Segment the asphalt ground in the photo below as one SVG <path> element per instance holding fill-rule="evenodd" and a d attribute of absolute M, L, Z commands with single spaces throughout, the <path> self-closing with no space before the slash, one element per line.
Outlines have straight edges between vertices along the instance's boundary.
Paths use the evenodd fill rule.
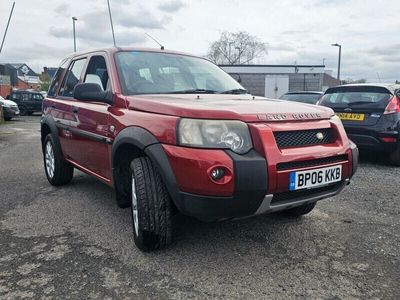
<path fill-rule="evenodd" d="M 168 249 L 151 253 L 142 253 L 134 247 L 129 209 L 119 209 L 115 202 L 113 191 L 102 183 L 78 171 L 71 184 L 60 188 L 53 187 L 46 180 L 43 169 L 40 144 L 39 116 L 30 116 L 0 125 L 0 299 L 92 299 L 204 299 L 208 298 L 225 299 L 400 299 L 400 169 L 387 164 L 384 157 L 378 154 L 362 155 L 360 166 L 351 184 L 339 196 L 319 202 L 313 212 L 300 219 L 287 218 L 280 214 L 266 215 L 243 220 L 214 223 L 204 223 L 181 215 L 175 218 L 175 241 Z"/>

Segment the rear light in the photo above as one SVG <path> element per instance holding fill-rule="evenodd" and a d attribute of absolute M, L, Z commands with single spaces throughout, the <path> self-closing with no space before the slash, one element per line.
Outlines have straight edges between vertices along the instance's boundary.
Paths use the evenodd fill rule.
<path fill-rule="evenodd" d="M 397 141 L 397 139 L 392 137 L 381 137 L 380 139 L 384 142 L 389 143 L 393 143 Z"/>
<path fill-rule="evenodd" d="M 400 102 L 397 96 L 393 96 L 388 104 L 385 109 L 384 114 L 387 114 L 396 113 L 400 112 Z"/>

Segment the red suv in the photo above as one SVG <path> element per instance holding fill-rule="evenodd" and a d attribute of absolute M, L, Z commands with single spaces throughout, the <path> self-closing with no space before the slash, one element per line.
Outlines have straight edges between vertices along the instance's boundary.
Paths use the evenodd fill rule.
<path fill-rule="evenodd" d="M 340 192 L 356 171 L 358 160 L 358 149 L 347 137 L 341 122 L 329 108 L 252 96 L 238 83 L 218 67 L 206 59 L 186 54 L 152 49 L 112 48 L 75 55 L 64 60 L 55 76 L 43 105 L 43 116 L 41 120 L 41 135 L 46 176 L 51 184 L 58 186 L 70 183 L 75 168 L 95 177 L 115 189 L 117 204 L 121 207 L 131 207 L 134 239 L 141 251 L 163 248 L 172 241 L 172 216 L 178 212 L 207 221 L 217 221 L 285 210 L 290 215 L 299 216 L 310 212 L 318 200 L 333 196 Z"/>

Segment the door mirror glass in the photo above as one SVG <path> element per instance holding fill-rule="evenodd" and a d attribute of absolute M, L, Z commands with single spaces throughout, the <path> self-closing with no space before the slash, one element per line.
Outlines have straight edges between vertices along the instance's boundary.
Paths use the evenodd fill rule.
<path fill-rule="evenodd" d="M 73 97 L 78 100 L 83 101 L 87 101 L 102 102 L 110 104 L 112 103 L 112 92 L 110 91 L 103 91 L 102 87 L 99 84 L 95 83 L 80 83 L 75 86 L 73 94 Z"/>

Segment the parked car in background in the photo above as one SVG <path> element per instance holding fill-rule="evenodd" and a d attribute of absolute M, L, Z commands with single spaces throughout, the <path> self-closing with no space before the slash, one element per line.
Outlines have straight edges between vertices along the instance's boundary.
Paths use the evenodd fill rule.
<path fill-rule="evenodd" d="M 11 120 L 12 118 L 17 117 L 20 115 L 20 112 L 16 103 L 10 100 L 7 100 L 0 96 L 0 105 L 3 109 L 4 119 L 7 121 Z"/>
<path fill-rule="evenodd" d="M 294 92 L 288 92 L 284 94 L 280 97 L 280 99 L 285 100 L 298 102 L 312 104 L 316 104 L 318 100 L 322 97 L 324 93 L 319 91 L 296 91 Z"/>
<path fill-rule="evenodd" d="M 318 104 L 332 108 L 342 121 L 349 138 L 357 144 L 360 148 L 376 150 L 382 151 L 388 153 L 391 163 L 395 165 L 400 165 L 400 85 L 396 84 L 349 84 L 328 89 L 320 100 Z"/>
<path fill-rule="evenodd" d="M 8 98 L 16 103 L 17 103 L 20 111 L 20 115 L 25 116 L 25 115 L 29 115 L 36 112 L 41 112 L 42 104 L 43 99 L 44 99 L 43 95 L 39 92 L 23 90 L 15 90 L 17 91 L 12 91 L 12 92 Z"/>

